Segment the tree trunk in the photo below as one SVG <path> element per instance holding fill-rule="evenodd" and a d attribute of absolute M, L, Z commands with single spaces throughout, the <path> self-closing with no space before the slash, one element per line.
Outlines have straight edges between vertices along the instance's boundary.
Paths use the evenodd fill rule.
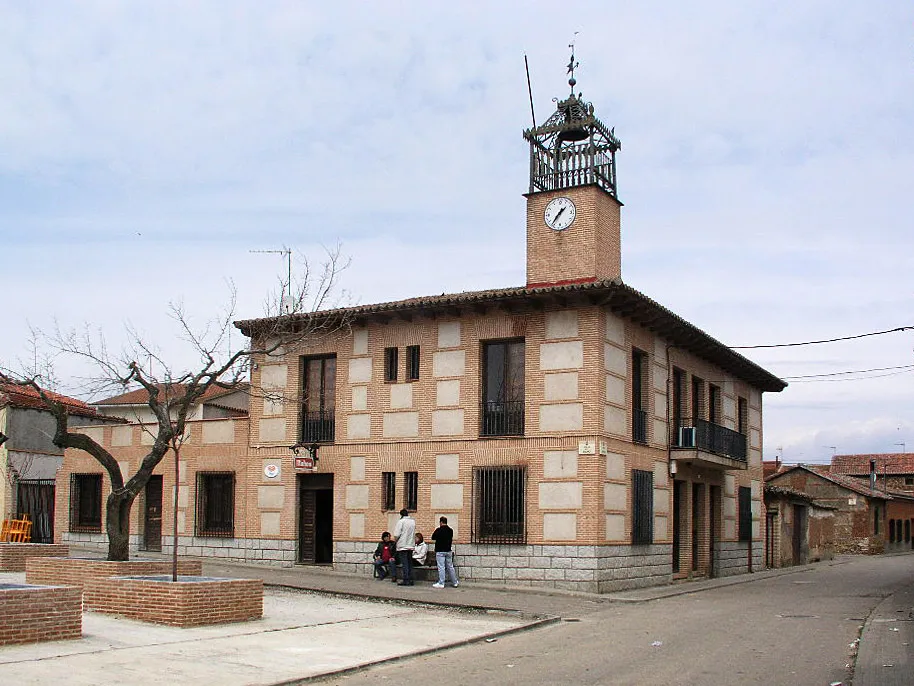
<path fill-rule="evenodd" d="M 111 493 L 107 498 L 106 509 L 107 516 L 106 529 L 109 540 L 108 561 L 129 561 L 129 542 L 130 512 L 135 496 L 123 490 L 121 493 Z"/>

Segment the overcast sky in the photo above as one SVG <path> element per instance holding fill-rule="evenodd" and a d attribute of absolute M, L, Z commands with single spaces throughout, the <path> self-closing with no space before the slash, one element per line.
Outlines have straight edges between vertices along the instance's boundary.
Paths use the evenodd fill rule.
<path fill-rule="evenodd" d="M 340 243 L 352 262 L 341 279 L 353 304 L 523 284 L 528 150 L 520 132 L 531 124 L 523 57 L 529 56 L 537 121 L 553 112 L 553 96 L 566 96 L 567 46 L 577 30 L 578 88 L 623 142 L 617 161 L 623 213 L 623 280 L 724 342 L 736 346 L 826 339 L 914 325 L 912 201 L 914 197 L 914 4 L 907 2 L 624 2 L 374 3 L 324 2 L 28 3 L 0 0 L 0 238 L 3 310 L 0 361 L 12 365 L 26 350 L 29 325 L 98 326 L 116 346 L 126 321 L 175 357 L 165 305 L 178 299 L 200 321 L 225 305 L 229 278 L 238 288 L 237 318 L 259 317 L 265 295 L 286 268 L 280 255 L 251 253 L 290 246 L 319 262 L 322 247 Z M 825 462 L 834 453 L 914 451 L 914 376 L 909 368 L 860 380 L 794 382 L 781 394 L 765 394 L 764 456 L 802 462 Z M 834 344 L 745 352 L 780 377 L 913 365 L 914 331 Z"/>

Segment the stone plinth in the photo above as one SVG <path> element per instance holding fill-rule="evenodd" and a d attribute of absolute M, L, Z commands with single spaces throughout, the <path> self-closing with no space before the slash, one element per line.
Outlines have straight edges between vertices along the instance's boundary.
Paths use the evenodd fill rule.
<path fill-rule="evenodd" d="M 26 582 L 30 584 L 75 586 L 83 589 L 88 579 L 118 576 L 150 576 L 171 574 L 172 562 L 165 560 L 148 560 L 110 561 L 102 559 L 78 558 L 60 558 L 56 557 L 42 558 L 31 558 L 26 560 Z M 198 560 L 178 560 L 178 575 L 198 576 L 202 574 L 202 563 Z"/>
<path fill-rule="evenodd" d="M 141 621 L 180 627 L 187 627 L 247 621 L 261 618 L 263 614 L 263 581 L 258 579 L 231 579 L 195 576 L 180 576 L 174 583 L 170 574 L 163 576 L 139 576 L 87 579 L 85 587 L 85 603 L 95 611 L 117 615 Z"/>
<path fill-rule="evenodd" d="M 0 571 L 7 572 L 21 572 L 26 570 L 26 558 L 31 557 L 66 557 L 69 553 L 69 546 L 64 544 L 17 543 L 5 542 L 0 542 Z"/>
<path fill-rule="evenodd" d="M 1 583 L 0 588 L 0 645 L 5 645 L 81 638 L 82 633 L 82 594 L 80 588 L 37 586 L 22 584 Z"/>

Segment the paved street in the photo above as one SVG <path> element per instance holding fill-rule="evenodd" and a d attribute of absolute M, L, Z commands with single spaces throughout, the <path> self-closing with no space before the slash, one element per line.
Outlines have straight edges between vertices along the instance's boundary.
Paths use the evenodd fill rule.
<path fill-rule="evenodd" d="M 764 684 L 805 685 L 853 684 L 859 686 L 914 683 L 914 672 L 909 657 L 914 641 L 912 595 L 914 580 L 914 555 L 845 558 L 835 563 L 811 565 L 796 573 L 776 575 L 755 581 L 639 603 L 613 602 L 576 617 L 564 614 L 565 621 L 533 631 L 505 637 L 493 643 L 475 643 L 452 650 L 324 681 L 337 684 L 426 683 L 439 671 L 448 684 L 533 683 L 700 685 Z M 873 620 L 864 634 L 856 678 L 851 682 L 857 640 L 868 617 Z"/>

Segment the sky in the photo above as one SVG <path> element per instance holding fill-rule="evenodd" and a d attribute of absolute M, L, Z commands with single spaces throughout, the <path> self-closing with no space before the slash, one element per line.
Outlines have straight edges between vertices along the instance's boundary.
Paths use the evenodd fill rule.
<path fill-rule="evenodd" d="M 29 330 L 88 326 L 117 348 L 129 327 L 178 363 L 189 358 L 167 314 L 168 302 L 180 302 L 196 326 L 225 309 L 232 286 L 237 290 L 236 319 L 260 317 L 265 297 L 287 270 L 283 255 L 253 251 L 292 249 L 315 265 L 336 244 L 351 263 L 340 275 L 340 303 L 365 304 L 421 295 L 522 285 L 525 281 L 525 198 L 529 151 L 520 133 L 532 124 L 523 57 L 529 59 L 536 120 L 544 121 L 567 91 L 568 44 L 576 43 L 578 89 L 623 142 L 617 158 L 623 233 L 623 280 L 730 346 L 810 342 L 914 325 L 914 239 L 910 211 L 914 188 L 914 4 L 894 1 L 699 2 L 346 2 L 0 2 L 0 231 L 2 326 L 0 363 L 12 368 L 29 361 Z M 914 451 L 914 376 L 911 368 L 792 381 L 784 392 L 764 395 L 764 459 L 826 463 L 833 454 Z M 914 365 L 914 330 L 827 344 L 742 351 L 781 378 Z M 61 391 L 76 391 L 75 368 L 60 360 Z"/>

